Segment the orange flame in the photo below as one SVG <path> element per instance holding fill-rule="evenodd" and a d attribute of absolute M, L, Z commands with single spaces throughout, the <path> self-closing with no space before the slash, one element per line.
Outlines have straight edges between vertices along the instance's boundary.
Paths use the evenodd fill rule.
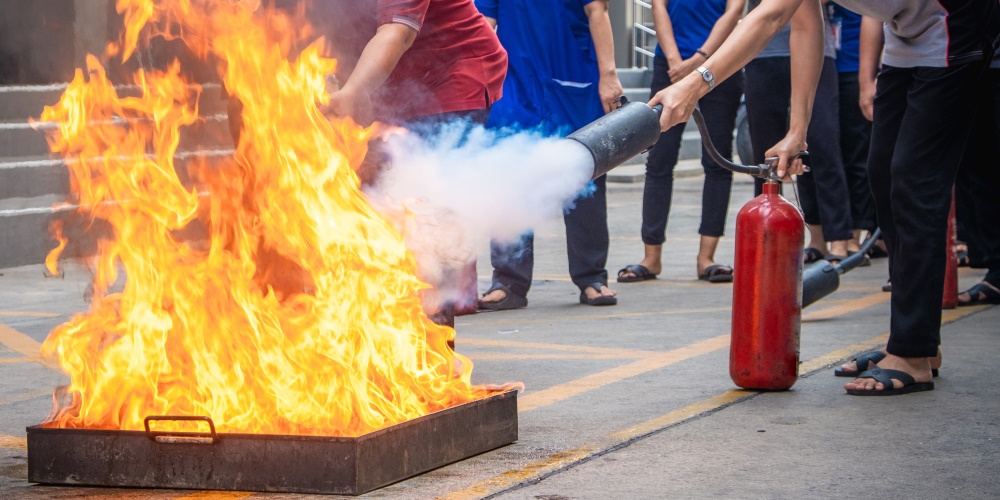
<path fill-rule="evenodd" d="M 50 224 L 50 232 L 54 239 L 58 240 L 58 245 L 49 252 L 45 259 L 45 266 L 49 276 L 60 276 L 61 274 L 58 265 L 58 260 L 68 243 L 68 238 L 65 237 L 62 232 L 64 225 L 64 220 L 60 219 L 55 219 Z"/>
<path fill-rule="evenodd" d="M 135 74 L 141 97 L 119 97 L 96 58 L 88 58 L 86 74 L 79 70 L 58 104 L 45 109 L 41 119 L 60 124 L 49 140 L 53 152 L 69 159 L 74 194 L 88 216 L 108 222 L 115 238 L 101 242 L 95 273 L 96 296 L 89 311 L 56 328 L 43 345 L 43 355 L 56 356 L 72 380 L 73 404 L 58 414 L 53 426 L 138 430 L 149 415 L 201 415 L 213 417 L 221 431 L 281 434 L 356 435 L 488 395 L 488 388 L 470 385 L 472 363 L 447 347 L 455 331 L 432 323 L 422 311 L 419 293 L 428 287 L 416 277 L 416 263 L 398 231 L 365 201 L 355 172 L 376 129 L 322 115 L 316 103 L 326 101 L 325 76 L 334 72 L 336 62 L 321 55 L 321 42 L 311 43 L 294 58 L 290 56 L 301 28 L 290 18 L 272 12 L 265 23 L 251 0 L 118 0 L 127 23 L 120 52 L 127 57 L 145 35 L 171 33 L 201 46 L 222 62 L 223 84 L 243 103 L 241 139 L 234 160 L 197 169 L 198 189 L 183 184 L 173 166 L 182 128 L 197 123 L 199 87 L 183 80 L 178 63 L 164 71 Z M 207 227 L 205 239 L 189 240 L 180 235 L 194 226 Z M 126 277 L 122 293 L 107 293 L 121 269 Z"/>

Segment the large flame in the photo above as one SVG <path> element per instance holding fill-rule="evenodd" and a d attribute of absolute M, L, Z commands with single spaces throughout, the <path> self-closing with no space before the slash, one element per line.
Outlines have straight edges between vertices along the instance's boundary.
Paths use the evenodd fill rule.
<path fill-rule="evenodd" d="M 60 124 L 50 141 L 53 152 L 69 160 L 74 198 L 86 215 L 109 223 L 115 238 L 101 241 L 95 271 L 95 296 L 90 311 L 55 329 L 43 345 L 43 354 L 56 356 L 71 378 L 72 404 L 57 415 L 53 426 L 136 430 L 149 415 L 209 415 L 222 431 L 285 434 L 357 435 L 487 395 L 488 389 L 470 385 L 472 363 L 446 346 L 455 331 L 432 323 L 421 310 L 420 293 L 428 287 L 417 278 L 415 261 L 395 227 L 371 208 L 360 191 L 356 171 L 376 130 L 322 115 L 316 103 L 326 101 L 325 76 L 334 72 L 335 61 L 322 57 L 320 41 L 293 55 L 292 49 L 304 36 L 299 23 L 274 11 L 263 17 L 254 2 L 226 0 L 118 0 L 118 8 L 126 20 L 126 32 L 115 50 L 125 59 L 152 33 L 181 38 L 199 54 L 215 56 L 226 89 L 243 103 L 242 132 L 235 159 L 196 170 L 197 189 L 183 184 L 173 169 L 182 128 L 197 123 L 200 87 L 182 79 L 178 63 L 161 72 L 138 72 L 134 78 L 142 95 L 120 98 L 97 58 L 88 58 L 86 73 L 79 70 L 58 104 L 45 109 L 41 119 Z M 118 293 L 107 292 L 124 270 L 124 290 Z M 208 236 L 184 238 L 199 226 Z"/>

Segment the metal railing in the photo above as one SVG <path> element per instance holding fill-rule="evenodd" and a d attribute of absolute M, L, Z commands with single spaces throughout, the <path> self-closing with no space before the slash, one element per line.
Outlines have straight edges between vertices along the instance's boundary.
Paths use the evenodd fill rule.
<path fill-rule="evenodd" d="M 651 68 L 654 55 L 653 49 L 656 43 L 656 31 L 652 28 L 653 22 L 651 4 L 642 0 L 633 0 L 632 17 L 632 66 L 635 68 Z"/>

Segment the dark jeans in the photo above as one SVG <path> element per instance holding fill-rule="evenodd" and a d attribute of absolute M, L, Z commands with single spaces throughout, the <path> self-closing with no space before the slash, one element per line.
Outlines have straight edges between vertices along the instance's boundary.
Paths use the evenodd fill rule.
<path fill-rule="evenodd" d="M 977 107 L 982 105 L 976 93 L 986 63 L 970 63 L 943 68 L 904 68 L 884 67 L 878 78 L 869 161 L 869 177 L 875 201 L 878 225 L 882 229 L 888 249 L 892 290 L 890 305 L 890 336 L 887 346 L 888 353 L 903 357 L 930 357 L 936 354 L 940 341 L 941 308 L 945 273 L 947 218 L 950 209 L 952 189 L 972 127 Z"/>
<path fill-rule="evenodd" d="M 575 207 L 564 214 L 569 270 L 573 283 L 582 290 L 589 285 L 595 283 L 607 284 L 608 274 L 605 268 L 609 249 L 609 234 L 607 220 L 606 187 L 606 175 L 593 181 L 594 186 L 575 200 Z M 491 242 L 491 262 L 494 269 L 492 290 L 502 286 L 518 296 L 526 296 L 530 288 L 533 270 L 533 234 L 522 235 L 521 241 L 511 244 L 503 244 L 496 241 Z"/>
<path fill-rule="evenodd" d="M 647 158 L 643 201 L 641 235 L 643 242 L 648 245 L 661 245 L 665 240 L 665 232 L 671 204 L 674 169 L 678 159 L 685 123 L 681 123 L 662 133 Z M 743 90 L 742 74 L 735 74 L 699 100 L 699 107 L 704 117 L 712 141 L 724 158 L 731 158 L 735 120 Z M 722 237 L 724 230 L 732 183 L 732 172 L 721 167 L 709 157 L 703 147 L 701 161 L 705 174 L 703 189 L 701 223 L 698 234 L 714 237 Z M 651 85 L 651 96 L 670 85 L 669 66 L 664 56 L 659 56 L 654 59 L 653 79 Z"/>
<path fill-rule="evenodd" d="M 859 84 L 857 72 L 839 73 L 839 90 L 840 148 L 850 200 L 851 215 L 853 223 L 853 229 L 874 230 L 876 226 L 875 221 L 874 203 L 868 179 L 867 162 L 871 137 L 871 122 L 866 119 L 859 106 Z"/>
<path fill-rule="evenodd" d="M 815 99 L 807 139 L 810 154 L 806 162 L 812 171 L 798 176 L 799 196 L 806 223 L 823 225 L 823 234 L 826 241 L 846 240 L 852 237 L 852 223 L 846 177 L 841 163 L 838 88 L 838 79 L 833 59 L 825 58 Z M 763 164 L 765 151 L 783 139 L 788 130 L 788 123 L 791 87 L 790 57 L 767 57 L 754 59 L 745 68 L 745 87 L 747 111 L 755 162 Z"/>
<path fill-rule="evenodd" d="M 956 183 L 956 203 L 959 238 L 968 244 L 970 266 L 988 268 L 987 281 L 1000 288 L 1000 225 L 995 218 L 1000 212 L 1000 169 L 996 165 L 996 160 L 1000 155 L 1000 88 L 1000 69 L 992 68 L 987 70 L 982 82 L 979 101 L 980 107 L 968 146 L 959 171 Z"/>

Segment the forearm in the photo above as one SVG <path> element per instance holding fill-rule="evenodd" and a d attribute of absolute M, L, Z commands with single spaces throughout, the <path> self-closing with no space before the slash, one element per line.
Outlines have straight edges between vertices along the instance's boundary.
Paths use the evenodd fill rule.
<path fill-rule="evenodd" d="M 875 80 L 880 66 L 881 55 L 883 47 L 883 34 L 882 23 L 876 19 L 864 16 L 861 23 L 859 47 L 859 70 L 858 74 L 859 82 L 865 83 L 869 83 Z"/>
<path fill-rule="evenodd" d="M 599 70 L 602 76 L 616 74 L 616 66 L 614 56 L 614 43 L 610 19 L 608 13 L 606 0 L 597 0 L 588 5 L 587 12 L 590 32 L 594 43 Z"/>
<path fill-rule="evenodd" d="M 816 0 L 805 0 L 797 10 L 791 21 L 791 28 L 789 40 L 790 51 L 791 84 L 789 132 L 804 138 L 811 118 L 812 108 L 816 90 L 823 64 L 824 54 L 823 23 L 821 11 Z"/>
<path fill-rule="evenodd" d="M 652 12 L 657 41 L 667 60 L 675 64 L 682 60 L 673 33 L 672 24 L 667 9 L 667 0 L 654 0 L 652 3 Z"/>
<path fill-rule="evenodd" d="M 715 23 L 708 37 L 701 48 L 709 55 L 714 54 L 730 35 L 739 23 L 743 8 L 743 2 L 739 0 L 729 0 L 725 11 L 721 17 Z"/>
<path fill-rule="evenodd" d="M 361 90 L 369 91 L 381 87 L 392 72 L 405 52 L 409 49 L 416 37 L 417 32 L 408 26 L 390 22 L 379 27 L 374 37 L 366 44 L 355 68 L 347 82 L 343 86 L 344 90 L 352 91 Z"/>

